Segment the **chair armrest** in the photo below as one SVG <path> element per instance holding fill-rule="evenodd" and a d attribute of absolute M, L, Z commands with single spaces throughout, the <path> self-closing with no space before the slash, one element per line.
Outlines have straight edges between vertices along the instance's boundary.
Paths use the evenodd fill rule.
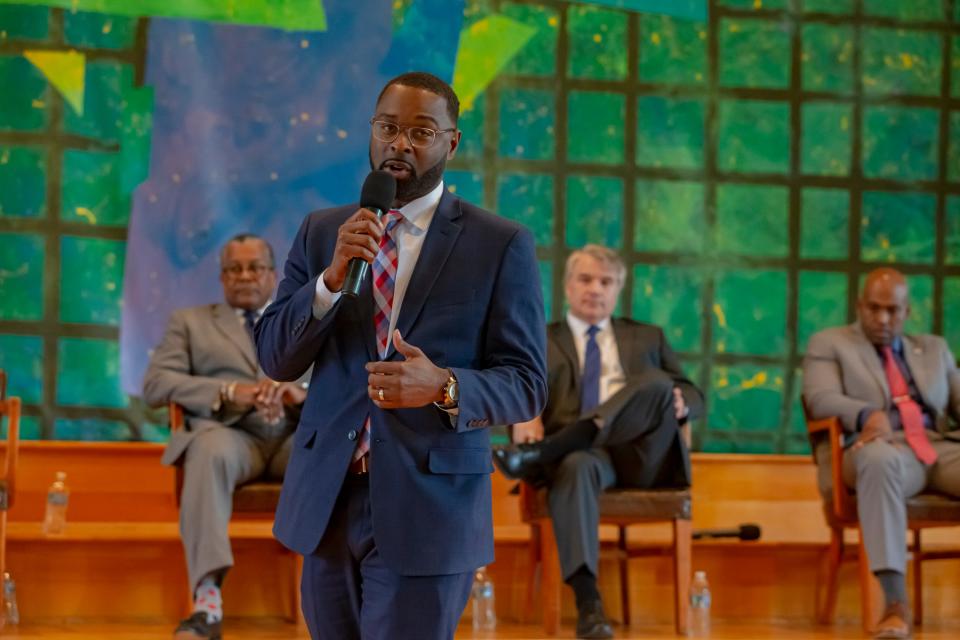
<path fill-rule="evenodd" d="M 849 519 L 855 515 L 852 500 L 844 482 L 842 465 L 843 459 L 843 429 L 839 418 L 833 417 L 817 422 L 825 422 L 831 450 L 830 455 L 833 506 L 835 515 L 841 519 Z"/>
<path fill-rule="evenodd" d="M 183 407 L 175 402 L 170 402 L 168 407 L 169 417 L 169 425 L 171 433 L 185 428 L 184 415 Z"/>

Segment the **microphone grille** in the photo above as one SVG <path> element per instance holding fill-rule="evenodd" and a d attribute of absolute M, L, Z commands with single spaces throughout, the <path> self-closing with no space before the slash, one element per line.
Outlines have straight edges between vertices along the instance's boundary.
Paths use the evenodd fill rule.
<path fill-rule="evenodd" d="M 391 172 L 380 170 L 370 172 L 363 183 L 360 199 L 360 207 L 375 209 L 385 212 L 390 209 L 396 195 L 396 181 Z"/>
<path fill-rule="evenodd" d="M 745 524 L 740 526 L 740 540 L 751 541 L 760 539 L 761 534 L 761 530 L 759 526 L 755 524 Z"/>

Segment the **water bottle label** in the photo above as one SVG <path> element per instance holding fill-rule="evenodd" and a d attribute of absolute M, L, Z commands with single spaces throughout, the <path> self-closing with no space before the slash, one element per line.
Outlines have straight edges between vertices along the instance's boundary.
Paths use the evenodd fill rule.
<path fill-rule="evenodd" d="M 697 594 L 691 595 L 691 607 L 696 608 L 708 609 L 711 605 L 711 596 L 709 592 L 704 594 Z"/>
<path fill-rule="evenodd" d="M 48 504 L 52 506 L 67 506 L 68 500 L 68 494 L 64 493 L 54 492 L 48 493 Z"/>

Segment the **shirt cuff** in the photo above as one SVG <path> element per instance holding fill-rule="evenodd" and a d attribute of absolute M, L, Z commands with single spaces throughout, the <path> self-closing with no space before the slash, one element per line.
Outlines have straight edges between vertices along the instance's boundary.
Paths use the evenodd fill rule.
<path fill-rule="evenodd" d="M 317 280 L 314 299 L 312 307 L 312 312 L 315 319 L 319 320 L 323 318 L 338 301 L 342 295 L 341 292 L 332 292 L 326 287 L 323 276 L 325 270 Z"/>

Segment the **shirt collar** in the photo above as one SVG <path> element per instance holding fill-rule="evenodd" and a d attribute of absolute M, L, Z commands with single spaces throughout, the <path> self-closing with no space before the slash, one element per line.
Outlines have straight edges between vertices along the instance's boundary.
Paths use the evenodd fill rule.
<path fill-rule="evenodd" d="M 573 315 L 572 312 L 567 312 L 567 322 L 569 327 L 575 336 L 584 336 L 591 325 L 583 320 Z M 595 324 L 602 333 L 610 326 L 610 318 L 608 317 Z"/>
<path fill-rule="evenodd" d="M 269 299 L 267 303 L 260 308 L 256 310 L 256 318 L 258 319 L 262 316 L 266 309 L 271 303 L 273 299 Z M 246 310 L 242 308 L 233 307 L 235 314 L 239 317 L 243 316 Z"/>
<path fill-rule="evenodd" d="M 444 184 L 442 179 L 435 188 L 427 194 L 408 203 L 399 209 L 405 220 L 408 221 L 422 231 L 426 231 L 433 214 L 438 206 L 444 190 Z"/>

